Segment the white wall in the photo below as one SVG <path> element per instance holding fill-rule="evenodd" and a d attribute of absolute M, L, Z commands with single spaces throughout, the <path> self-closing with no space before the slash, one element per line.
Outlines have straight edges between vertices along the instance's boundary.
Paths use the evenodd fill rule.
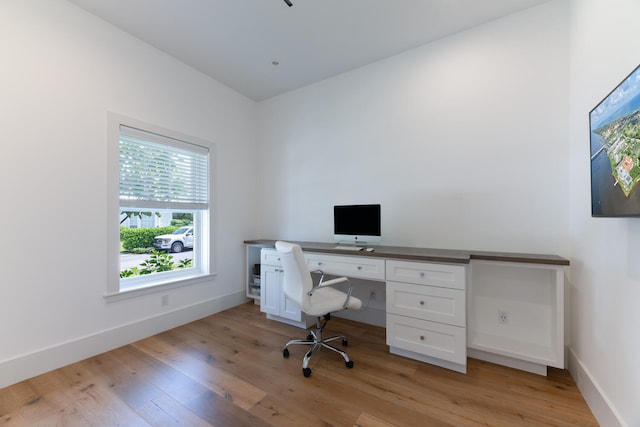
<path fill-rule="evenodd" d="M 568 55 L 567 2 L 552 2 L 266 101 L 260 103 L 260 231 L 262 237 L 331 242 L 333 236 L 332 205 L 381 202 L 383 244 L 394 245 L 568 254 Z"/>
<path fill-rule="evenodd" d="M 18 380 L 194 318 L 219 310 L 243 300 L 243 239 L 254 235 L 253 213 L 256 205 L 256 103 L 109 25 L 65 1 L 35 0 L 0 1 L 0 117 L 2 165 L 0 169 L 2 243 L 0 251 L 0 387 Z M 213 247 L 217 262 L 217 277 L 207 283 L 169 291 L 169 306 L 160 308 L 160 294 L 106 304 L 106 223 L 114 218 L 106 218 L 106 111 L 111 111 L 215 143 L 214 182 L 215 189 Z"/>
<path fill-rule="evenodd" d="M 571 170 L 570 191 L 571 275 L 571 355 L 574 362 L 570 368 L 593 409 L 609 405 L 611 412 L 609 417 L 600 419 L 602 425 L 640 425 L 640 406 L 637 401 L 640 394 L 640 308 L 640 219 L 619 219 L 591 218 L 590 189 L 589 131 L 588 112 L 640 63 L 640 27 L 637 22 L 640 15 L 640 3 L 635 0 L 573 0 L 571 4 L 571 83 L 570 148 Z"/>

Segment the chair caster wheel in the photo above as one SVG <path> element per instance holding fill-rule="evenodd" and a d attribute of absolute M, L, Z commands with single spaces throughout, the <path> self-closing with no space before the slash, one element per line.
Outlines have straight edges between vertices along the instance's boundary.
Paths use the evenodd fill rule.
<path fill-rule="evenodd" d="M 304 377 L 309 377 L 311 374 L 311 369 L 309 368 L 304 368 L 302 369 Z"/>
<path fill-rule="evenodd" d="M 342 346 L 346 346 L 344 347 L 348 346 L 348 341 L 345 339 L 343 339 L 342 342 Z"/>
<path fill-rule="evenodd" d="M 349 368 L 349 369 L 353 368 L 354 364 L 353 361 L 347 361 L 349 362 L 345 362 L 347 368 Z"/>
<path fill-rule="evenodd" d="M 289 351 L 286 347 L 283 351 L 283 356 L 284 358 L 288 358 L 289 356 Z"/>
<path fill-rule="evenodd" d="M 306 338 L 307 340 L 308 341 L 313 341 L 314 339 L 313 335 L 309 334 L 309 336 L 308 334 Z"/>

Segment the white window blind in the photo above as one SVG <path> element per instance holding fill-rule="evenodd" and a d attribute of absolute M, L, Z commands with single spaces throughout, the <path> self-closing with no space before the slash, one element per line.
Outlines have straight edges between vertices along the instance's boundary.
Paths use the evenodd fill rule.
<path fill-rule="evenodd" d="M 208 162 L 209 154 L 207 148 L 171 138 L 122 125 L 120 125 L 120 182 L 120 205 L 130 207 L 180 209 L 208 209 Z"/>

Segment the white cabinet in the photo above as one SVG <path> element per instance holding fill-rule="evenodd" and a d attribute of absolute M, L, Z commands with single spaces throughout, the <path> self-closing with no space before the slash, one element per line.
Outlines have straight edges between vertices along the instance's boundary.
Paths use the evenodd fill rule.
<path fill-rule="evenodd" d="M 565 268 L 570 261 L 553 255 L 535 255 L 500 253 L 473 253 L 466 257 L 444 251 L 415 248 L 394 248 L 376 247 L 374 254 L 361 252 L 347 255 L 332 253 L 332 245 L 326 244 L 326 252 L 322 252 L 320 244 L 311 244 L 308 249 L 303 248 L 309 269 L 321 269 L 326 274 L 361 279 L 363 283 L 384 282 L 386 287 L 385 302 L 380 305 L 387 310 L 372 323 L 370 317 L 353 319 L 386 326 L 387 342 L 392 353 L 466 373 L 466 356 L 546 375 L 547 366 L 565 368 L 564 280 Z M 260 283 L 260 305 L 268 318 L 303 327 L 310 325 L 316 320 L 306 316 L 297 305 L 284 296 L 282 289 L 283 271 L 277 252 L 270 241 L 252 241 L 248 247 L 246 260 L 247 296 L 257 297 L 256 283 Z M 354 291 L 375 293 L 360 283 L 354 283 Z M 255 264 L 260 264 L 261 274 L 259 279 L 252 275 L 256 272 Z M 421 260 L 416 259 L 416 252 L 424 251 Z"/>
<path fill-rule="evenodd" d="M 261 297 L 260 301 L 261 311 L 266 313 L 268 318 L 297 326 L 305 329 L 310 323 L 308 318 L 301 310 L 298 304 L 286 297 L 282 288 L 283 270 L 279 254 L 275 249 L 261 249 Z"/>
<path fill-rule="evenodd" d="M 441 366 L 461 372 L 466 372 L 466 267 L 457 265 L 399 261 L 389 259 L 386 263 L 387 341 L 392 353 L 401 355 Z"/>

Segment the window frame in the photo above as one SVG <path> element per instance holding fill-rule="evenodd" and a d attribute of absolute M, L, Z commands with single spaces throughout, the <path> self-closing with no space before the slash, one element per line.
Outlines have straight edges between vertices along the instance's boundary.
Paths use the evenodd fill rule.
<path fill-rule="evenodd" d="M 106 214 L 107 234 L 107 252 L 106 256 L 107 272 L 107 286 L 105 298 L 108 302 L 165 291 L 171 289 L 209 281 L 216 276 L 213 259 L 211 226 L 213 213 L 212 203 L 213 185 L 213 165 L 215 150 L 215 145 L 211 142 L 114 113 L 107 112 L 107 208 Z M 198 268 L 151 274 L 141 279 L 129 280 L 123 285 L 120 278 L 120 228 L 119 221 L 121 208 L 119 183 L 120 173 L 120 138 L 121 126 L 139 129 L 146 132 L 163 136 L 207 149 L 209 153 L 208 166 L 208 209 L 202 211 L 194 220 L 194 227 L 202 237 L 197 239 L 199 247 L 197 251 L 194 246 L 195 263 Z"/>

